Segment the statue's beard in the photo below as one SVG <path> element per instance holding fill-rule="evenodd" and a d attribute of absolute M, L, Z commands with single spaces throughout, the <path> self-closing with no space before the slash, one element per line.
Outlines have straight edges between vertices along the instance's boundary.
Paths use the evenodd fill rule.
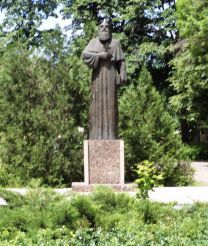
<path fill-rule="evenodd" d="M 111 37 L 111 36 L 110 32 L 100 32 L 99 34 L 99 38 L 101 42 L 105 42 L 109 40 Z"/>

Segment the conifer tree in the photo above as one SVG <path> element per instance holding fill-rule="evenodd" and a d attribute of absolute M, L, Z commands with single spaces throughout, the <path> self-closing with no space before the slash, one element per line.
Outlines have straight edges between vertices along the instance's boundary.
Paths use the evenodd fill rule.
<path fill-rule="evenodd" d="M 170 114 L 165 107 L 165 102 L 155 88 L 152 82 L 151 76 L 146 68 L 142 68 L 138 81 L 134 84 L 129 85 L 123 93 L 120 99 L 120 129 L 121 127 L 120 137 L 125 140 L 126 149 L 125 156 L 126 156 L 127 172 L 130 176 L 134 173 L 130 170 L 135 169 L 134 164 L 147 160 L 152 161 L 157 168 L 158 173 L 164 173 L 164 184 L 169 185 L 184 185 L 190 183 L 192 176 L 192 172 L 188 162 L 183 162 L 184 158 L 186 158 L 186 148 L 182 143 L 179 130 L 177 123 Z"/>

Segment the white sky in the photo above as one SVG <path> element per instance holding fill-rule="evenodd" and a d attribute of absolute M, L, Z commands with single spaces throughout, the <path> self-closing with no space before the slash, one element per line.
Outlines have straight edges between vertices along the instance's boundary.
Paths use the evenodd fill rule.
<path fill-rule="evenodd" d="M 0 24 L 2 24 L 4 17 L 5 13 L 0 11 Z"/>
<path fill-rule="evenodd" d="M 44 20 L 42 25 L 41 25 L 39 29 L 41 30 L 45 30 L 54 28 L 57 25 L 59 25 L 61 28 L 64 34 L 66 34 L 69 38 L 70 34 L 70 31 L 63 30 L 65 29 L 63 28 L 71 23 L 71 21 L 70 19 L 66 20 L 62 20 L 62 18 L 60 14 L 60 8 L 61 10 L 60 6 L 56 11 L 56 13 L 58 16 L 58 18 L 50 17 L 46 20 Z M 5 15 L 5 11 L 1 12 L 0 10 L 0 24 L 2 24 Z"/>

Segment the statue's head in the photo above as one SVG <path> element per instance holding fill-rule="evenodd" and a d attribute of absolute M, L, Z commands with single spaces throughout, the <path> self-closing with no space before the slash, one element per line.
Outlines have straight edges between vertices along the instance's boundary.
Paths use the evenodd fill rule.
<path fill-rule="evenodd" d="M 109 40 L 111 37 L 111 24 L 107 21 L 105 20 L 100 24 L 99 29 L 99 38 L 101 42 L 105 42 Z"/>

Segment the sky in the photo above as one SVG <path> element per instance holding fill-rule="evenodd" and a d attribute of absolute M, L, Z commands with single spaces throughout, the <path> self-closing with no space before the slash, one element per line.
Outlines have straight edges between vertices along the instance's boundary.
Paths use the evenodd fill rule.
<path fill-rule="evenodd" d="M 3 21 L 4 17 L 5 14 L 4 11 L 2 11 L 4 12 L 0 11 L 0 25 Z"/>
<path fill-rule="evenodd" d="M 58 16 L 58 18 L 53 17 L 49 17 L 46 21 L 45 19 L 39 29 L 41 30 L 45 30 L 54 28 L 57 25 L 59 25 L 61 28 L 64 34 L 66 34 L 69 38 L 70 34 L 70 31 L 67 31 L 63 28 L 68 25 L 69 25 L 71 21 L 69 19 L 67 20 L 62 20 L 62 18 L 60 14 L 60 8 L 58 8 L 56 12 Z M 0 10 L 0 24 L 2 23 L 5 15 L 5 11 L 1 12 Z"/>

